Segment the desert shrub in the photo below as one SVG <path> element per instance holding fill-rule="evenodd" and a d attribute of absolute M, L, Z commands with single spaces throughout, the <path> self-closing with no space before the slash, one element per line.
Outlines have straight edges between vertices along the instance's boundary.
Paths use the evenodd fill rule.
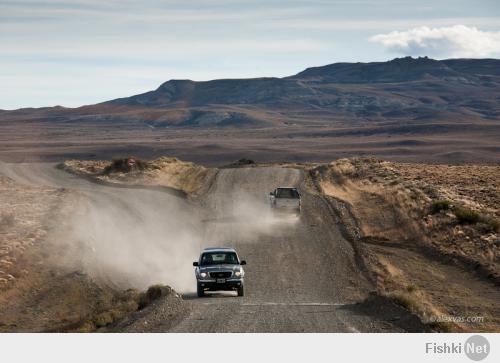
<path fill-rule="evenodd" d="M 410 293 L 411 293 L 417 290 L 418 289 L 417 285 L 412 284 L 408 284 L 410 285 L 407 285 L 406 290 Z"/>
<path fill-rule="evenodd" d="M 149 305 L 154 301 L 164 296 L 169 295 L 172 291 L 170 287 L 162 285 L 154 285 L 149 287 L 147 291 L 140 294 L 138 300 L 138 306 L 139 310 L 143 309 Z"/>
<path fill-rule="evenodd" d="M 114 317 L 112 313 L 108 311 L 109 312 L 103 312 L 96 316 L 93 322 L 94 324 L 97 328 L 102 327 L 103 327 L 110 324 L 114 321 Z"/>
<path fill-rule="evenodd" d="M 81 323 L 78 326 L 72 327 L 64 331 L 85 332 L 92 332 L 115 323 L 129 314 L 138 310 L 138 304 L 139 292 L 134 289 L 127 289 L 129 290 L 113 293 L 112 295 L 106 294 L 98 296 L 95 308 L 87 314 Z"/>
<path fill-rule="evenodd" d="M 450 202 L 446 200 L 439 200 L 434 202 L 433 202 L 430 207 L 430 211 L 433 215 L 434 214 L 438 213 L 444 210 L 449 210 L 451 207 L 451 202 Z"/>
<path fill-rule="evenodd" d="M 413 313 L 417 314 L 422 312 L 421 306 L 416 298 L 402 292 L 393 292 L 388 295 L 388 296 L 392 301 L 408 310 Z"/>
<path fill-rule="evenodd" d="M 403 292 L 399 291 L 395 291 L 386 295 L 395 303 L 401 306 L 412 313 L 417 315 L 421 317 L 424 321 L 427 320 L 425 317 L 434 314 L 423 305 L 421 300 L 417 296 L 413 295 Z M 439 332 L 456 332 L 460 330 L 460 328 L 457 324 L 450 322 L 431 321 L 426 324 L 432 329 Z M 412 286 L 412 285 L 408 285 L 407 290 Z M 417 286 L 413 285 L 415 289 L 417 289 Z"/>
<path fill-rule="evenodd" d="M 115 172 L 123 172 L 125 173 L 135 169 L 138 170 L 144 170 L 148 168 L 148 162 L 132 157 L 128 157 L 126 158 L 116 158 L 112 159 L 111 164 L 105 167 L 103 173 L 108 174 Z M 135 165 L 131 168 L 128 163 L 131 158 L 135 161 Z"/>
<path fill-rule="evenodd" d="M 478 223 L 481 219 L 481 218 L 480 214 L 474 211 L 464 207 L 456 207 L 453 211 L 457 219 L 460 224 L 473 224 Z"/>
<path fill-rule="evenodd" d="M 134 289 L 130 289 L 109 295 L 99 296 L 95 309 L 87 314 L 82 321 L 75 325 L 63 330 L 63 331 L 80 332 L 93 332 L 97 330 L 114 324 L 133 312 L 143 309 L 159 298 L 169 295 L 173 291 L 169 286 L 159 285 L 153 285 L 144 292 L 140 293 Z"/>
<path fill-rule="evenodd" d="M 500 221 L 496 219 L 487 219 L 484 223 L 486 227 L 486 230 L 490 232 L 500 232 Z"/>

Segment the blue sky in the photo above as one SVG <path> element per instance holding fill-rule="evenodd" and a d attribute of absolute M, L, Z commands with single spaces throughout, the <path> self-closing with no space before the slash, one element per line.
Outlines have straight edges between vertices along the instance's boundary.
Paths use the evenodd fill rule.
<path fill-rule="evenodd" d="M 0 1 L 0 109 L 61 105 L 71 107 L 94 103 L 147 91 L 170 79 L 206 80 L 220 78 L 241 78 L 263 76 L 288 76 L 309 67 L 344 61 L 354 62 L 382 61 L 405 55 L 426 55 L 440 59 L 454 57 L 500 57 L 500 3 L 496 0 L 421 0 L 417 1 L 389 0 L 339 0 L 279 1 L 177 0 L 107 1 L 89 0 L 59 1 L 43 0 Z"/>

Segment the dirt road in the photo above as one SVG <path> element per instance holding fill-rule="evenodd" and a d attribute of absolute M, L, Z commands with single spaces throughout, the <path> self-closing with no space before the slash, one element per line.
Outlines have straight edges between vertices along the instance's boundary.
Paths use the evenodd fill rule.
<path fill-rule="evenodd" d="M 171 330 L 175 332 L 343 332 L 370 331 L 402 331 L 395 324 L 384 321 L 386 316 L 377 317 L 359 313 L 354 303 L 364 300 L 370 289 L 370 283 L 364 279 L 356 264 L 352 247 L 342 236 L 329 209 L 322 200 L 306 192 L 304 188 L 302 171 L 289 168 L 268 168 L 222 169 L 219 173 L 203 203 L 214 215 L 206 230 L 206 241 L 218 240 L 223 245 L 233 245 L 248 263 L 246 270 L 246 297 L 236 298 L 232 293 L 214 294 L 202 299 L 197 299 L 193 293 L 184 297 L 193 305 L 191 314 Z M 267 202 L 268 193 L 278 186 L 296 186 L 302 190 L 302 215 L 300 219 L 288 216 L 274 216 L 270 214 Z"/>
<path fill-rule="evenodd" d="M 186 241 L 183 245 L 168 245 L 165 264 L 171 267 L 162 271 L 160 260 L 143 255 L 163 251 L 161 242 L 154 241 L 155 248 L 148 248 L 147 233 L 136 256 L 142 260 L 139 268 L 130 269 L 146 283 L 166 283 L 181 291 L 189 312 L 174 325 L 163 321 L 164 315 L 157 313 L 166 307 L 157 304 L 124 331 L 214 332 L 359 332 L 419 331 L 425 328 L 413 317 L 393 304 L 365 301 L 373 287 L 360 271 L 356 263 L 353 248 L 342 236 L 330 209 L 322 199 L 305 191 L 302 171 L 290 168 L 269 167 L 221 169 L 205 196 L 194 202 L 188 202 L 158 191 L 118 189 L 93 184 L 55 169 L 51 164 L 10 164 L 0 169 L 1 173 L 23 183 L 45 184 L 77 189 L 93 200 L 92 204 L 119 205 L 120 211 L 132 219 L 152 217 L 151 210 L 157 215 L 171 216 L 176 213 L 184 216 L 167 223 L 156 232 L 169 234 L 167 241 L 180 233 Z M 201 248 L 216 245 L 235 247 L 241 258 L 247 260 L 245 296 L 239 299 L 232 293 L 214 293 L 200 299 L 195 296 L 195 282 L 191 264 L 196 259 Z M 277 186 L 297 186 L 303 192 L 302 217 L 272 216 L 267 205 L 267 194 Z M 129 272 L 124 274 L 132 281 L 135 277 Z M 183 275 L 181 279 L 172 279 L 173 274 Z M 187 231 L 194 240 L 188 243 Z M 174 247 L 184 250 L 180 254 Z M 97 241 L 97 246 L 107 241 Z M 118 246 L 112 244 L 105 249 Z M 110 280 L 117 274 L 110 274 Z"/>

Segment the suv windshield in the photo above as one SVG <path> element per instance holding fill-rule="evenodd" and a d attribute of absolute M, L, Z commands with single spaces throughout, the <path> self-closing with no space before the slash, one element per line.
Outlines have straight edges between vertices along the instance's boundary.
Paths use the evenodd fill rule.
<path fill-rule="evenodd" d="M 232 252 L 208 252 L 202 254 L 200 261 L 200 265 L 204 266 L 208 265 L 227 264 L 239 264 L 239 262 L 236 253 Z"/>
<path fill-rule="evenodd" d="M 292 189 L 278 188 L 276 192 L 276 197 L 279 198 L 291 198 L 298 199 L 299 197 L 299 195 L 296 189 Z"/>

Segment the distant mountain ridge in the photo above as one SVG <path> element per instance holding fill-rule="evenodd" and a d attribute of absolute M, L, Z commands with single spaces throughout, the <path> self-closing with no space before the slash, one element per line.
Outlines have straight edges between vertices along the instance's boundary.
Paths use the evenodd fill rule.
<path fill-rule="evenodd" d="M 223 79 L 199 82 L 188 80 L 171 80 L 162 84 L 155 90 L 98 104 L 69 109 L 59 107 L 0 112 L 0 119 L 39 119 L 61 122 L 121 122 L 141 124 L 150 127 L 248 127 L 284 126 L 291 123 L 308 124 L 339 122 L 353 123 L 360 122 L 408 121 L 477 120 L 496 120 L 500 118 L 500 59 L 460 59 L 436 60 L 425 57 L 416 58 L 406 57 L 384 62 L 358 63 L 336 63 L 319 67 L 308 68 L 292 76 L 281 78 Z"/>
<path fill-rule="evenodd" d="M 405 58 L 399 58 L 386 62 L 358 63 L 337 63 L 319 67 L 309 68 L 292 77 L 301 79 L 308 78 L 319 78 L 323 81 L 327 81 L 337 83 L 370 83 L 374 82 L 381 83 L 413 81 L 427 77 L 434 77 L 442 79 L 460 77 L 461 73 L 456 71 L 448 66 L 445 62 L 427 58 L 415 58 L 407 57 Z"/>
<path fill-rule="evenodd" d="M 164 83 L 157 89 L 143 94 L 105 102 L 109 104 L 157 106 L 166 106 L 173 103 L 177 103 L 190 106 L 201 106 L 209 104 L 273 104 L 280 103 L 295 97 L 313 97 L 319 93 L 303 86 L 302 80 L 314 84 L 323 83 L 358 84 L 410 82 L 420 80 L 438 80 L 467 83 L 475 83 L 480 82 L 479 77 L 486 76 L 500 76 L 500 60 L 490 59 L 479 60 L 471 59 L 456 59 L 440 61 L 424 57 L 418 58 L 404 57 L 385 62 L 359 63 L 336 63 L 324 66 L 309 68 L 295 75 L 283 78 L 224 79 L 198 82 L 187 80 L 171 80 Z"/>
<path fill-rule="evenodd" d="M 148 158 L 170 155 L 193 161 L 218 165 L 243 158 L 265 161 L 324 162 L 352 155 L 370 155 L 395 160 L 455 163 L 500 162 L 500 59 L 459 59 L 439 60 L 406 57 L 384 62 L 358 63 L 337 63 L 308 69 L 285 78 L 222 79 L 200 82 L 189 80 L 170 80 L 151 91 L 102 103 L 74 108 L 55 107 L 29 108 L 12 111 L 0 111 L 0 157 L 8 161 L 58 161 L 70 158 L 103 159 L 127 155 Z"/>

